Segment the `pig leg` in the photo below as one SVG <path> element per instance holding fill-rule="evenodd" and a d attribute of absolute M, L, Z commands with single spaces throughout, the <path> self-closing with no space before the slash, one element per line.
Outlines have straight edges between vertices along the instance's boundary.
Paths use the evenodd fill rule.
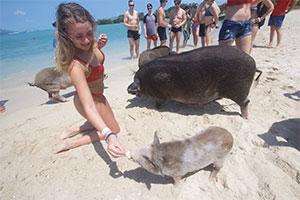
<path fill-rule="evenodd" d="M 217 182 L 217 176 L 216 176 L 219 171 L 222 167 L 223 165 L 224 159 L 220 159 L 222 160 L 218 160 L 213 163 L 213 168 L 214 168 L 210 174 L 209 179 L 210 181 L 214 181 Z"/>
<path fill-rule="evenodd" d="M 60 95 L 59 96 L 59 91 L 55 92 L 51 92 L 47 93 L 49 94 L 49 99 L 52 100 L 59 102 L 67 102 L 67 99 Z"/>
<path fill-rule="evenodd" d="M 245 119 L 248 119 L 248 105 L 250 101 L 247 97 L 246 99 L 243 103 L 239 103 L 240 108 L 241 112 L 241 116 Z"/>
<path fill-rule="evenodd" d="M 181 181 L 181 176 L 177 177 L 173 177 L 174 181 L 174 187 L 180 186 L 179 185 Z"/>

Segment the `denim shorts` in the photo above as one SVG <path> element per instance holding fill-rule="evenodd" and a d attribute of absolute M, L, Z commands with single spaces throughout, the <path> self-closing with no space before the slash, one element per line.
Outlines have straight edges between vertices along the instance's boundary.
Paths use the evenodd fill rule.
<path fill-rule="evenodd" d="M 270 26 L 281 27 L 284 19 L 286 17 L 284 16 L 275 16 L 271 15 L 269 19 L 268 26 Z"/>
<path fill-rule="evenodd" d="M 244 37 L 252 34 L 251 18 L 246 21 L 242 22 L 238 22 L 230 20 L 224 20 L 222 27 L 219 33 L 219 41 L 222 42 L 231 41 L 241 37 Z"/>

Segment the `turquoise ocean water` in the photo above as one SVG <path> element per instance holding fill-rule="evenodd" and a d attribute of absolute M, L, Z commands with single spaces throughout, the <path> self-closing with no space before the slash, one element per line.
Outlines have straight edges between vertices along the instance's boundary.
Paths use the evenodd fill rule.
<path fill-rule="evenodd" d="M 50 30 L 29 32 L 24 32 L 8 34 L 0 34 L 0 80 L 8 79 L 26 72 L 34 71 L 55 65 L 54 60 L 54 49 L 52 44 L 54 36 L 54 29 Z M 129 46 L 127 36 L 127 29 L 121 24 L 114 24 L 110 25 L 102 25 L 97 27 L 97 37 L 101 32 L 107 35 L 109 39 L 107 45 L 103 48 L 106 58 L 105 64 L 111 66 L 117 65 L 120 61 L 129 59 Z M 142 33 L 140 45 L 140 52 L 146 49 L 146 41 Z M 218 30 L 215 31 L 214 41 L 216 41 Z M 192 36 L 187 44 L 192 46 Z"/>
<path fill-rule="evenodd" d="M 0 80 L 6 79 L 24 72 L 36 70 L 55 65 L 54 60 L 55 53 L 53 48 L 54 28 L 53 30 L 49 30 L 29 32 L 24 32 L 8 34 L 0 34 Z M 97 37 L 100 33 L 104 33 L 108 35 L 109 41 L 103 50 L 106 56 L 106 62 L 110 62 L 129 58 L 129 53 L 128 49 L 129 47 L 126 35 L 126 28 L 121 24 L 114 24 L 112 25 L 103 25 L 97 27 Z M 146 43 L 142 38 L 140 48 L 145 50 Z"/>

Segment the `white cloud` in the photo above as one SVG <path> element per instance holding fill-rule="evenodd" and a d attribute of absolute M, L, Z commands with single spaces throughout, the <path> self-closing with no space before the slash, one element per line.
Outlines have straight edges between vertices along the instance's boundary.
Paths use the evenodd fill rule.
<path fill-rule="evenodd" d="M 22 16 L 26 15 L 26 12 L 25 12 L 21 10 L 17 9 L 14 13 L 16 15 L 24 15 Z"/>

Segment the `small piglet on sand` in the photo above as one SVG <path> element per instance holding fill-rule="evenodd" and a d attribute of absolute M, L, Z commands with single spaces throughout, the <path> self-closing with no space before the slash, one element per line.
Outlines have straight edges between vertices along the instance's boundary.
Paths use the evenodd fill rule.
<path fill-rule="evenodd" d="M 216 175 L 222 166 L 226 156 L 233 146 L 233 137 L 226 129 L 212 126 L 190 137 L 188 137 L 182 140 L 160 143 L 156 133 L 154 136 L 154 140 L 152 145 L 141 149 L 138 151 L 132 151 L 126 155 L 146 170 L 152 173 L 164 176 L 166 175 L 172 177 L 174 180 L 175 185 L 177 185 L 182 177 L 188 173 L 199 170 L 213 163 L 214 168 L 210 175 L 210 180 L 216 179 Z"/>
<path fill-rule="evenodd" d="M 64 74 L 60 72 L 54 67 L 50 67 L 48 68 L 43 69 L 36 74 L 35 78 L 34 83 L 27 83 L 31 86 L 35 86 L 47 92 L 48 94 L 49 99 L 52 100 L 60 102 L 65 102 L 68 100 L 59 94 L 60 89 L 65 89 L 73 85 L 72 84 L 70 77 L 69 78 L 68 74 Z"/>

